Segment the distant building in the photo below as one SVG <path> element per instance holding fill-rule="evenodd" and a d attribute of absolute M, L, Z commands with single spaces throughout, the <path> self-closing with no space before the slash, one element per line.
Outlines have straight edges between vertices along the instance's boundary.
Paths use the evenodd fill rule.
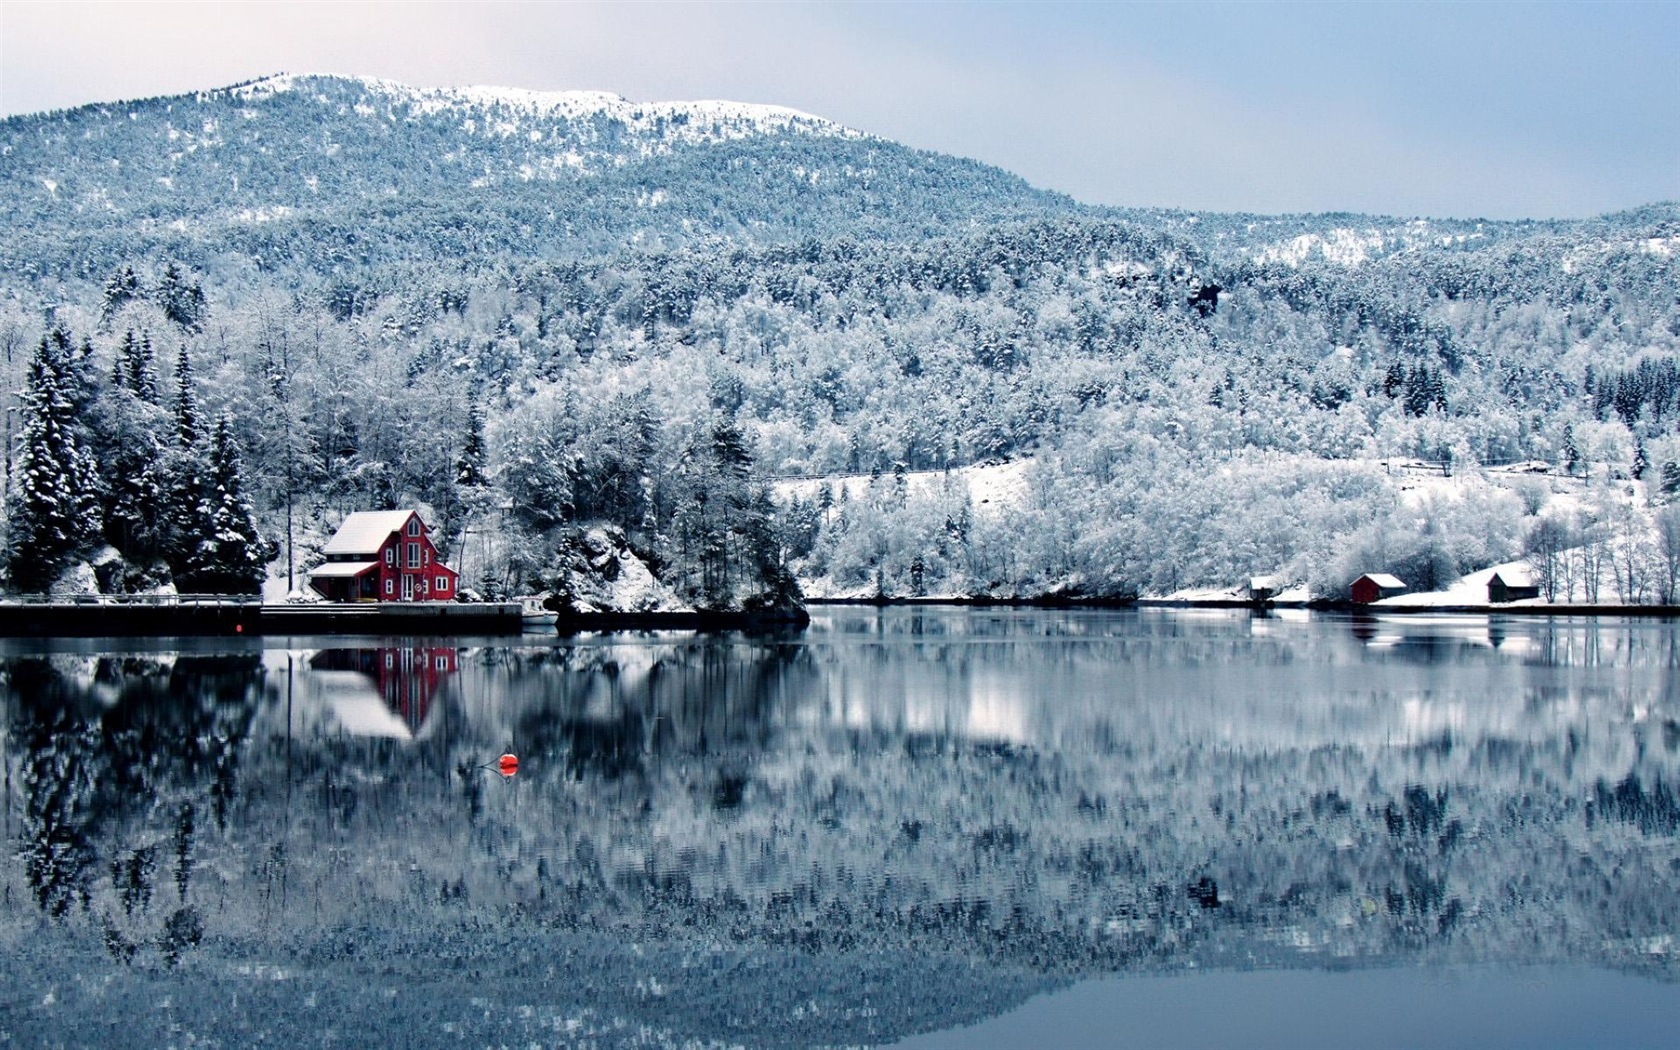
<path fill-rule="evenodd" d="M 1518 600 L 1538 598 L 1540 589 L 1533 581 L 1529 573 L 1522 570 L 1502 570 L 1492 575 L 1488 582 L 1488 600 L 1490 604 L 1500 604 Z"/>
<path fill-rule="evenodd" d="M 1257 602 L 1271 601 L 1281 590 L 1281 583 L 1278 577 L 1272 576 L 1256 576 L 1250 578 L 1248 586 L 1249 600 Z"/>
<path fill-rule="evenodd" d="M 330 601 L 450 601 L 457 595 L 458 574 L 441 560 L 417 511 L 401 511 L 359 512 L 348 515 L 323 551 L 328 561 L 309 572 L 309 587 Z"/>
<path fill-rule="evenodd" d="M 1406 584 L 1391 574 L 1364 574 L 1354 581 L 1350 587 L 1351 598 L 1354 603 L 1365 604 L 1403 593 L 1407 590 Z"/>

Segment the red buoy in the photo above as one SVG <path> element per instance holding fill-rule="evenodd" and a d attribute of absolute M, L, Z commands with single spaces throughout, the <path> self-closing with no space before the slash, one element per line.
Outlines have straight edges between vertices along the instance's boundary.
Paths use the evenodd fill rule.
<path fill-rule="evenodd" d="M 518 772 L 518 758 L 510 752 L 499 757 L 497 769 L 500 774 L 505 777 L 512 777 Z"/>

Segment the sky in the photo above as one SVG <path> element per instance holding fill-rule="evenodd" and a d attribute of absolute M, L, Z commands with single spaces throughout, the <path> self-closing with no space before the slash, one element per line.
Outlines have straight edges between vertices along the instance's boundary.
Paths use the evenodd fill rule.
<path fill-rule="evenodd" d="M 1088 203 L 1264 213 L 1342 211 L 1471 218 L 1582 217 L 1680 196 L 1680 0 L 1579 3 L 737 3 L 39 2 L 0 0 L 0 115 L 193 91 L 281 72 L 373 75 L 423 87 L 483 84 L 548 90 L 603 89 L 639 101 L 718 98 L 792 106 L 910 146 L 976 158 Z"/>

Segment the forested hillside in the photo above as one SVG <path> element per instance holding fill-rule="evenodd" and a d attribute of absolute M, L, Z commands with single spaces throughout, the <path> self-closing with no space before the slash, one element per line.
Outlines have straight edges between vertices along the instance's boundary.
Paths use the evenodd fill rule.
<path fill-rule="evenodd" d="M 1426 586 L 1541 545 L 1583 559 L 1579 576 L 1633 601 L 1673 597 L 1656 506 L 1680 487 L 1679 208 L 1666 204 L 1580 222 L 1488 223 L 1347 216 L 1261 217 L 1089 209 L 976 163 L 911 150 L 788 110 L 723 103 L 633 104 L 609 96 L 478 90 L 423 92 L 387 83 L 314 77 L 274 79 L 224 91 L 10 119 L 0 124 L 5 289 L 0 315 L 15 452 L 8 505 L 12 583 L 30 589 L 92 557 L 100 587 L 233 586 L 265 555 L 283 577 L 286 506 L 299 567 L 346 511 L 420 503 L 432 509 L 451 557 L 471 554 L 467 585 L 494 592 L 551 587 L 578 557 L 581 528 L 609 524 L 690 602 L 718 606 L 787 596 L 794 581 L 831 593 L 1123 594 L 1232 583 L 1246 574 L 1282 572 L 1332 594 L 1357 572 L 1387 568 Z M 1023 495 L 982 504 L 968 489 L 976 466 L 1023 463 Z M 65 534 L 38 531 L 63 490 L 87 502 Z M 1401 456 L 1452 475 L 1426 487 L 1378 462 Z M 80 467 L 40 440 L 46 420 L 86 452 Z M 248 504 L 257 528 L 212 527 L 210 493 L 228 523 Z M 1523 460 L 1539 464 L 1522 476 L 1481 470 Z M 829 479 L 772 489 L 789 475 Z"/>

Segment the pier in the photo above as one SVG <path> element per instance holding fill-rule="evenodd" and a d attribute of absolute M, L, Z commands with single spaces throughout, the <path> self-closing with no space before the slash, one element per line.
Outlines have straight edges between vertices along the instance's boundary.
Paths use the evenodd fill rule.
<path fill-rule="evenodd" d="M 156 636 L 318 634 L 388 635 L 519 634 L 523 625 L 518 603 L 392 602 L 265 604 L 255 598 L 219 595 L 91 595 L 48 598 L 13 598 L 0 602 L 0 637 L 104 636 Z"/>

